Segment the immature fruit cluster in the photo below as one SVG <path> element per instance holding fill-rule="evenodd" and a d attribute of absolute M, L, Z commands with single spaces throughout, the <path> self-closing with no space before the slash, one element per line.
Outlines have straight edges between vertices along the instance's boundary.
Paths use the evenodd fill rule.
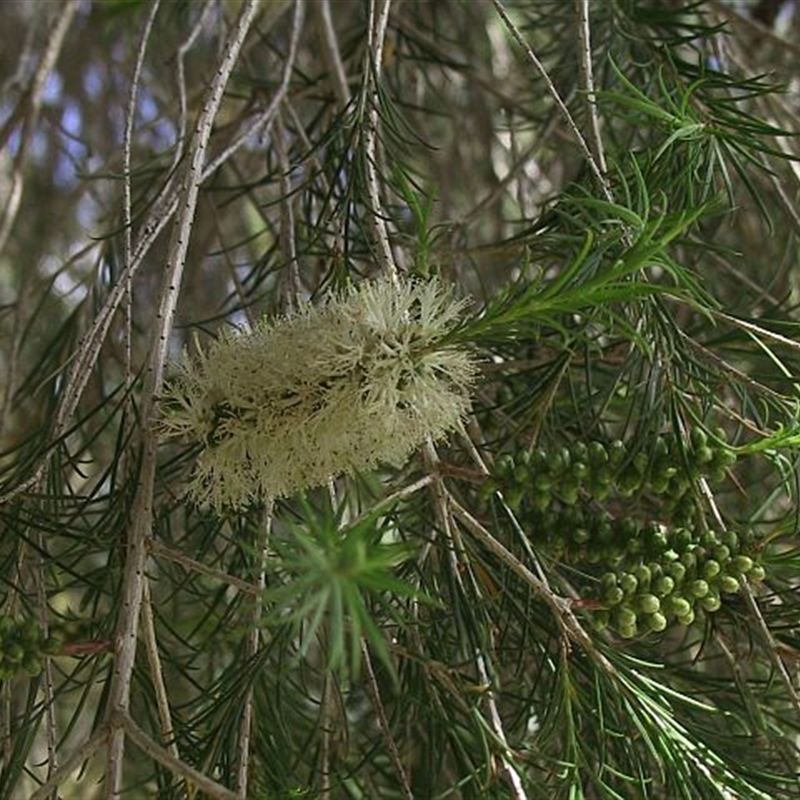
<path fill-rule="evenodd" d="M 723 595 L 737 593 L 745 581 L 754 584 L 764 579 L 764 569 L 754 559 L 756 541 L 751 531 L 745 533 L 705 531 L 699 535 L 685 528 L 667 530 L 655 524 L 641 527 L 637 535 L 627 541 L 624 552 L 612 567 L 600 576 L 594 591 L 599 607 L 593 614 L 594 624 L 601 629 L 609 626 L 628 639 L 640 633 L 663 631 L 672 621 L 687 626 L 693 623 L 699 610 L 710 614 L 720 609 Z"/>
<path fill-rule="evenodd" d="M 603 500 L 613 493 L 624 498 L 636 495 L 646 495 L 665 498 L 672 520 L 682 517 L 688 522 L 693 512 L 690 491 L 693 481 L 701 477 L 714 481 L 721 480 L 736 460 L 736 453 L 725 444 L 724 431 L 718 430 L 711 439 L 702 429 L 694 428 L 691 433 L 689 447 L 672 434 L 657 436 L 650 448 L 633 451 L 620 439 L 607 444 L 599 441 L 575 442 L 570 445 L 552 449 L 540 448 L 515 455 L 505 454 L 498 459 L 494 474 L 485 487 L 487 494 L 500 489 L 511 507 L 517 511 L 524 504 L 539 511 L 548 508 L 555 498 L 568 507 L 577 504 L 581 497 Z"/>
<path fill-rule="evenodd" d="M 21 670 L 32 676 L 38 675 L 42 669 L 42 660 L 46 655 L 54 653 L 60 645 L 53 637 L 45 638 L 37 621 L 33 618 L 19 619 L 9 616 L 0 616 L 0 680 L 8 680 Z"/>
<path fill-rule="evenodd" d="M 721 480 L 737 459 L 720 430 L 710 438 L 703 430 L 694 429 L 687 444 L 668 434 L 657 437 L 649 448 L 633 451 L 623 442 L 576 442 L 569 446 L 501 456 L 484 491 L 500 490 L 510 507 L 520 513 L 531 536 L 550 557 L 573 568 L 590 579 L 580 591 L 598 629 L 610 627 L 624 637 L 665 630 L 671 624 L 690 625 L 700 611 L 712 613 L 720 608 L 723 595 L 738 592 L 744 582 L 757 583 L 764 579 L 764 569 L 754 561 L 758 545 L 752 532 L 719 532 L 704 530 L 696 521 L 696 500 L 691 488 L 696 479 Z M 601 510 L 598 502 L 613 497 L 622 502 L 635 495 L 649 501 L 637 509 L 641 517 L 654 509 L 663 522 L 645 522 L 633 517 L 617 518 Z"/>
<path fill-rule="evenodd" d="M 593 579 L 583 587 L 583 598 L 592 610 L 593 621 L 598 629 L 611 628 L 627 638 L 643 633 L 664 631 L 672 622 L 690 626 L 699 609 L 711 614 L 720 608 L 722 595 L 737 593 L 744 582 L 757 583 L 765 578 L 764 568 L 756 562 L 757 541 L 752 531 L 738 532 L 695 531 L 684 527 L 670 528 L 658 523 L 643 523 L 632 518 L 617 519 L 594 510 L 567 507 L 535 513 L 527 519 L 531 535 L 543 544 L 542 550 L 561 563 L 567 564 Z"/>

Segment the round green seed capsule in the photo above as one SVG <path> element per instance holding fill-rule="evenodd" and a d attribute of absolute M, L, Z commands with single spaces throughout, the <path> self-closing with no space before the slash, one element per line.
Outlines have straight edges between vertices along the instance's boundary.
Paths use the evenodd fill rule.
<path fill-rule="evenodd" d="M 650 567 L 644 564 L 640 564 L 633 569 L 633 573 L 636 578 L 638 583 L 638 587 L 640 591 L 648 591 L 651 584 L 652 574 Z"/>
<path fill-rule="evenodd" d="M 734 555 L 738 553 L 740 548 L 740 542 L 738 534 L 734 531 L 729 530 L 722 536 L 722 543 L 726 545 L 729 549 L 731 554 Z"/>
<path fill-rule="evenodd" d="M 545 492 L 537 490 L 531 495 L 531 503 L 534 509 L 541 511 L 546 510 L 550 505 L 552 501 L 552 497 L 549 491 Z"/>
<path fill-rule="evenodd" d="M 675 581 L 670 575 L 663 575 L 654 581 L 652 586 L 654 594 L 655 594 L 659 597 L 665 597 L 671 594 L 675 587 Z"/>
<path fill-rule="evenodd" d="M 667 493 L 669 486 L 671 476 L 667 475 L 664 471 L 660 471 L 651 477 L 649 489 L 653 494 L 660 495 Z"/>
<path fill-rule="evenodd" d="M 638 597 L 636 602 L 637 606 L 642 613 L 649 614 L 653 614 L 660 611 L 661 604 L 659 598 L 653 594 L 643 594 Z"/>
<path fill-rule="evenodd" d="M 670 596 L 669 609 L 677 618 L 684 617 L 692 612 L 692 606 L 685 598 L 675 595 Z"/>
<path fill-rule="evenodd" d="M 617 468 L 619 466 L 624 462 L 627 455 L 627 448 L 622 440 L 617 439 L 611 442 L 608 449 L 610 463 Z"/>
<path fill-rule="evenodd" d="M 736 574 L 746 575 L 753 569 L 754 563 L 751 557 L 744 555 L 738 555 L 731 559 L 730 566 L 731 571 Z"/>
<path fill-rule="evenodd" d="M 657 612 L 651 614 L 644 618 L 643 622 L 650 631 L 657 632 L 661 632 L 665 630 L 667 626 L 667 619 L 662 613 L 657 611 Z"/>
<path fill-rule="evenodd" d="M 691 595 L 692 596 L 697 599 L 703 598 L 708 595 L 710 587 L 707 581 L 702 579 L 693 580 L 689 585 L 688 590 Z"/>
<path fill-rule="evenodd" d="M 688 572 L 693 572 L 696 570 L 697 562 L 697 558 L 693 551 L 688 551 L 681 554 L 680 560 Z"/>
<path fill-rule="evenodd" d="M 719 541 L 719 533 L 712 529 L 710 529 L 702 532 L 698 538 L 698 544 L 699 544 L 708 550 L 716 547 Z"/>
<path fill-rule="evenodd" d="M 694 449 L 697 450 L 708 445 L 708 439 L 706 433 L 701 427 L 693 427 L 690 432 L 690 437 L 691 443 Z"/>
<path fill-rule="evenodd" d="M 671 536 L 671 545 L 677 552 L 682 553 L 686 551 L 694 542 L 694 538 L 692 532 L 682 527 L 674 530 Z"/>
<path fill-rule="evenodd" d="M 626 545 L 626 551 L 629 555 L 634 556 L 640 555 L 644 549 L 644 544 L 640 539 L 636 538 L 631 538 Z"/>
<path fill-rule="evenodd" d="M 619 626 L 618 631 L 619 635 L 623 638 L 628 639 L 632 639 L 636 637 L 637 633 L 637 628 L 636 624 L 628 626 Z"/>
<path fill-rule="evenodd" d="M 613 617 L 617 628 L 631 627 L 631 626 L 635 627 L 638 615 L 634 609 L 627 605 L 623 605 L 615 609 Z"/>
<path fill-rule="evenodd" d="M 545 471 L 548 466 L 550 455 L 547 450 L 541 447 L 538 447 L 532 452 L 530 460 L 531 467 L 536 471 Z"/>
<path fill-rule="evenodd" d="M 514 468 L 512 474 L 513 480 L 519 483 L 526 483 L 530 477 L 530 471 L 528 466 L 523 463 L 518 463 Z"/>
<path fill-rule="evenodd" d="M 698 448 L 695 454 L 696 463 L 699 465 L 706 465 L 710 464 L 714 461 L 715 455 L 714 450 L 708 446 L 704 446 L 699 448 Z"/>
<path fill-rule="evenodd" d="M 713 580 L 721 571 L 721 566 L 719 562 L 713 559 L 708 559 L 703 566 L 703 577 L 707 580 Z"/>
<path fill-rule="evenodd" d="M 602 594 L 602 600 L 606 606 L 611 607 L 617 606 L 623 601 L 625 594 L 619 586 L 614 586 L 606 589 Z"/>
<path fill-rule="evenodd" d="M 508 505 L 514 512 L 518 512 L 521 506 L 524 493 L 523 487 L 517 486 L 511 486 L 505 493 L 505 500 Z"/>
<path fill-rule="evenodd" d="M 713 428 L 712 433 L 713 437 L 717 440 L 717 442 L 723 445 L 727 444 L 728 440 L 727 432 L 722 426 L 717 426 Z"/>
<path fill-rule="evenodd" d="M 740 590 L 740 583 L 738 579 L 732 575 L 724 574 L 719 577 L 718 584 L 719 591 L 722 592 L 731 594 L 736 593 Z"/>
<path fill-rule="evenodd" d="M 598 441 L 591 441 L 588 447 L 588 452 L 589 462 L 596 468 L 606 464 L 609 462 L 609 454 L 607 449 L 604 444 Z"/>
<path fill-rule="evenodd" d="M 673 579 L 676 585 L 681 585 L 685 579 L 687 571 L 685 565 L 680 561 L 676 561 L 668 564 L 668 573 Z"/>
<path fill-rule="evenodd" d="M 600 585 L 602 590 L 613 588 L 617 586 L 618 582 L 617 573 L 610 571 L 603 574 L 600 579 Z"/>
<path fill-rule="evenodd" d="M 747 574 L 748 581 L 754 584 L 761 583 L 766 577 L 766 571 L 762 565 L 756 563 Z"/>
<path fill-rule="evenodd" d="M 583 481 L 588 476 L 590 471 L 588 464 L 584 461 L 573 461 L 570 468 L 570 471 L 573 477 L 579 481 Z"/>
<path fill-rule="evenodd" d="M 714 547 L 713 552 L 714 558 L 722 565 L 726 564 L 731 559 L 730 549 L 727 545 L 719 544 Z"/>
<path fill-rule="evenodd" d="M 695 619 L 695 612 L 691 609 L 687 614 L 683 615 L 677 617 L 678 622 L 682 625 L 688 627 L 694 623 Z"/>
<path fill-rule="evenodd" d="M 571 457 L 573 461 L 587 461 L 589 456 L 589 447 L 584 441 L 577 441 L 572 443 L 570 450 Z"/>
<path fill-rule="evenodd" d="M 626 596 L 634 594 L 637 590 L 639 585 L 636 576 L 631 573 L 623 573 L 619 579 L 619 584 Z"/>
<path fill-rule="evenodd" d="M 719 594 L 712 592 L 701 598 L 699 602 L 701 606 L 706 612 L 711 613 L 718 611 L 722 604 Z"/>
<path fill-rule="evenodd" d="M 614 531 L 609 520 L 606 517 L 598 521 L 596 529 L 596 535 L 599 542 L 606 543 L 612 541 L 615 537 Z"/>
<path fill-rule="evenodd" d="M 496 463 L 496 471 L 499 476 L 505 478 L 513 474 L 515 466 L 515 462 L 513 458 L 510 454 L 503 454 L 498 459 Z"/>
<path fill-rule="evenodd" d="M 573 485 L 562 485 L 559 490 L 559 494 L 562 501 L 569 506 L 573 506 L 577 504 L 579 497 L 579 491 L 577 486 Z"/>
<path fill-rule="evenodd" d="M 482 500 L 487 500 L 498 490 L 499 486 L 497 480 L 491 477 L 487 477 L 482 483 L 479 488 L 479 494 Z"/>
<path fill-rule="evenodd" d="M 666 566 L 670 565 L 673 562 L 679 562 L 679 555 L 675 550 L 670 548 L 662 553 L 660 556 L 660 561 Z"/>
<path fill-rule="evenodd" d="M 617 481 L 617 490 L 620 495 L 624 497 L 630 497 L 640 490 L 642 483 L 642 476 L 630 469 L 626 469 L 619 477 Z"/>

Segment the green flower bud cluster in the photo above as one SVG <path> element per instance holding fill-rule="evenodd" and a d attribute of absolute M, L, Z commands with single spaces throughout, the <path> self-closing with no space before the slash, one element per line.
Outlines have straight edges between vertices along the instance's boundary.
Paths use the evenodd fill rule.
<path fill-rule="evenodd" d="M 46 655 L 56 653 L 61 643 L 54 637 L 44 637 L 41 627 L 36 620 L 31 618 L 21 619 L 3 615 L 0 619 L 0 680 L 9 680 L 21 670 L 32 676 L 36 676 L 43 670 L 42 660 Z"/>
<path fill-rule="evenodd" d="M 765 578 L 765 570 L 749 553 L 755 553 L 755 539 L 752 532 L 743 533 L 707 531 L 698 535 L 684 528 L 668 531 L 647 525 L 642 531 L 643 535 L 629 540 L 624 554 L 613 568 L 606 571 L 599 579 L 595 592 L 598 607 L 593 614 L 593 622 L 598 629 L 610 627 L 626 638 L 650 632 L 661 632 L 671 624 L 691 625 L 699 612 L 714 613 L 721 607 L 723 595 L 737 593 L 745 582 L 756 584 Z"/>
<path fill-rule="evenodd" d="M 672 433 L 656 437 L 651 448 L 634 452 L 620 439 L 607 444 L 599 441 L 575 442 L 570 445 L 552 449 L 540 448 L 515 455 L 505 454 L 498 459 L 494 473 L 483 487 L 487 495 L 500 488 L 511 508 L 517 511 L 524 505 L 536 510 L 546 510 L 555 499 L 565 506 L 575 506 L 582 496 L 602 501 L 612 494 L 625 497 L 643 494 L 662 497 L 673 521 L 689 522 L 693 514 L 694 507 L 689 490 L 694 480 L 703 477 L 714 481 L 722 479 L 736 460 L 736 453 L 724 443 L 724 432 L 715 432 L 715 440 L 711 440 L 702 429 L 696 428 L 691 433 L 691 447 L 685 447 Z"/>

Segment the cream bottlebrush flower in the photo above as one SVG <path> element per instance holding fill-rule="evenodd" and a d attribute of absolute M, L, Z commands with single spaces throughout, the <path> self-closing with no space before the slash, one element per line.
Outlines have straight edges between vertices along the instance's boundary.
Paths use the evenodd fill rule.
<path fill-rule="evenodd" d="M 330 477 L 387 463 L 398 466 L 429 437 L 436 441 L 453 428 L 469 409 L 469 391 L 476 369 L 467 351 L 443 342 L 464 307 L 436 281 L 402 281 L 399 286 L 387 279 L 368 282 L 289 317 L 260 323 L 251 333 L 227 332 L 194 361 L 185 356 L 164 391 L 161 428 L 164 434 L 198 440 L 205 444 L 189 487 L 192 499 L 219 507 L 238 507 L 265 495 L 284 496 L 325 483 Z"/>

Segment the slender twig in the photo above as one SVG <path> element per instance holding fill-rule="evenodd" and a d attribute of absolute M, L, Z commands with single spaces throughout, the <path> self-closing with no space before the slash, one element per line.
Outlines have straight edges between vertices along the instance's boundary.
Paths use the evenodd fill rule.
<path fill-rule="evenodd" d="M 38 65 L 16 111 L 11 114 L 0 133 L 0 141 L 4 140 L 10 133 L 20 116 L 22 116 L 22 131 L 18 149 L 15 155 L 11 179 L 11 189 L 6 191 L 6 200 L 0 220 L 0 253 L 4 250 L 18 213 L 21 203 L 23 189 L 24 167 L 28 149 L 36 128 L 47 78 L 53 69 L 60 53 L 67 34 L 81 0 L 67 0 L 60 8 L 48 34 Z"/>
<path fill-rule="evenodd" d="M 301 284 L 297 252 L 294 205 L 294 196 L 292 191 L 291 172 L 285 141 L 286 131 L 280 113 L 278 116 L 274 141 L 280 173 L 280 242 L 288 272 L 288 277 L 286 283 L 286 293 L 287 310 L 291 311 L 295 308 L 296 300 L 301 288 Z"/>
<path fill-rule="evenodd" d="M 741 328 L 755 335 L 754 337 L 762 337 L 778 343 L 796 351 L 800 349 L 800 343 L 794 340 L 782 335 L 745 320 L 739 317 L 735 317 L 726 313 L 709 308 L 707 312 L 721 319 L 728 321 L 733 325 Z"/>
<path fill-rule="evenodd" d="M 110 719 L 111 723 L 125 732 L 134 744 L 146 754 L 163 765 L 174 774 L 182 776 L 188 783 L 215 800 L 241 800 L 241 796 L 179 759 L 175 758 L 169 751 L 158 744 L 125 713 L 118 713 Z"/>
<path fill-rule="evenodd" d="M 260 642 L 260 628 L 259 623 L 263 609 L 263 591 L 266 584 L 266 571 L 268 556 L 268 547 L 273 519 L 273 500 L 268 498 L 266 505 L 255 548 L 255 552 L 258 559 L 256 578 L 257 593 L 250 612 L 249 629 L 244 648 L 244 659 L 247 664 L 256 656 Z M 247 798 L 253 716 L 253 687 L 251 683 L 248 688 L 239 727 L 239 732 L 236 777 L 236 790 L 242 798 Z"/>
<path fill-rule="evenodd" d="M 211 0 L 207 0 L 199 17 L 189 34 L 177 49 L 175 58 L 176 64 L 176 86 L 178 94 L 179 107 L 176 142 L 171 166 L 168 172 L 172 173 L 177 167 L 183 156 L 186 140 L 188 109 L 185 80 L 185 57 L 199 36 L 216 6 Z"/>
<path fill-rule="evenodd" d="M 3 249 L 13 228 L 22 198 L 24 169 L 28 148 L 37 124 L 46 80 L 54 68 L 78 6 L 77 0 L 70 0 L 63 5 L 51 27 L 41 57 L 25 94 L 7 122 L 0 139 L 5 140 L 12 130 L 18 114 L 22 116 L 22 127 L 19 146 L 13 164 L 10 188 L 0 224 L 0 253 Z M 51 660 L 47 659 L 44 666 L 43 689 L 45 716 L 45 742 L 47 753 L 47 777 L 51 778 L 58 768 L 57 751 L 58 732 L 54 699 L 55 695 Z M 5 377 L 6 383 L 0 407 L 0 431 L 4 428 L 10 411 L 22 336 L 20 323 L 23 310 L 22 295 L 27 284 L 23 281 L 14 322 L 12 346 Z M 34 557 L 33 578 L 39 620 L 44 636 L 48 635 L 48 609 L 45 573 L 46 561 L 45 535 L 41 530 L 37 530 L 34 537 L 37 552 Z M 44 474 L 43 470 L 35 476 L 34 486 L 40 486 Z M 24 555 L 24 546 L 19 555 Z"/>
<path fill-rule="evenodd" d="M 500 542 L 477 520 L 450 495 L 449 503 L 455 515 L 471 533 L 477 539 L 512 571 L 525 582 L 537 597 L 544 601 L 553 613 L 567 637 L 578 645 L 610 674 L 615 674 L 615 668 L 596 647 L 575 616 L 570 606 L 570 601 L 556 595 L 511 552 Z"/>
<path fill-rule="evenodd" d="M 610 189 L 604 174 L 585 138 L 563 99 L 554 84 L 545 67 L 506 12 L 500 0 L 491 0 L 505 25 L 517 43 L 525 52 L 528 58 L 540 74 L 545 82 L 549 92 L 563 115 L 567 124 L 585 156 L 592 172 L 597 180 L 602 192 L 609 202 L 614 201 Z"/>
<path fill-rule="evenodd" d="M 530 543 L 529 538 L 520 524 L 514 512 L 506 502 L 501 490 L 497 490 L 493 493 L 502 506 L 526 554 L 535 568 L 540 580 L 545 587 L 550 590 L 547 576 L 537 556 Z M 490 473 L 483 458 L 474 444 L 463 424 L 458 428 L 462 440 L 466 445 L 471 457 L 478 467 L 482 475 L 489 476 Z"/>
<path fill-rule="evenodd" d="M 123 262 L 126 266 L 132 261 L 132 194 L 131 151 L 139 83 L 145 54 L 157 12 L 160 6 L 160 0 L 154 0 L 150 8 L 140 39 L 133 71 L 127 108 L 123 144 Z M 132 278 L 129 271 L 125 285 L 125 374 L 126 388 L 130 387 L 132 376 L 131 368 L 132 358 L 131 330 L 132 326 Z"/>
<path fill-rule="evenodd" d="M 175 739 L 170 707 L 160 658 L 151 599 L 150 581 L 145 578 L 143 590 L 143 599 L 141 612 L 142 636 L 151 674 L 151 679 L 154 689 L 159 719 L 161 737 L 174 757 L 179 759 L 180 755 Z"/>
<path fill-rule="evenodd" d="M 750 613 L 757 623 L 758 628 L 767 647 L 768 656 L 786 689 L 796 712 L 800 715 L 800 696 L 790 675 L 779 653 L 780 649 L 776 640 L 759 607 L 754 597 L 749 583 L 743 582 L 740 592 L 744 599 Z"/>
<path fill-rule="evenodd" d="M 202 173 L 202 180 L 206 180 L 225 162 L 255 136 L 264 136 L 275 120 L 277 113 L 289 90 L 291 76 L 296 61 L 300 36 L 304 22 L 306 5 L 305 0 L 294 0 L 295 11 L 293 19 L 289 50 L 284 66 L 280 83 L 267 108 L 247 126 L 218 154 L 209 160 Z M 291 5 L 285 0 L 279 0 L 270 4 L 269 8 L 273 20 Z"/>
<path fill-rule="evenodd" d="M 142 434 L 143 452 L 124 568 L 121 609 L 116 634 L 116 654 L 110 688 L 108 706 L 113 727 L 108 753 L 106 776 L 106 798 L 118 798 L 122 790 L 122 768 L 125 736 L 122 728 L 116 726 L 114 722 L 127 715 L 135 659 L 148 539 L 151 535 L 158 435 L 152 421 L 155 410 L 155 399 L 162 385 L 169 334 L 171 329 L 198 199 L 202 173 L 214 120 L 222 101 L 225 89 L 257 10 L 259 0 L 245 0 L 224 49 L 202 107 L 189 148 L 185 174 L 182 180 L 182 198 L 179 216 L 174 226 L 160 296 L 160 300 L 143 390 L 141 417 L 144 422 Z"/>
<path fill-rule="evenodd" d="M 333 676 L 327 672 L 323 678 L 323 691 L 321 701 L 321 715 L 320 765 L 320 780 L 319 791 L 321 800 L 328 800 L 331 788 L 331 771 L 330 767 L 332 726 L 334 700 L 333 695 Z"/>
<path fill-rule="evenodd" d="M 369 650 L 366 640 L 362 637 L 361 642 L 362 657 L 365 669 L 366 681 L 365 687 L 375 712 L 378 725 L 385 740 L 391 762 L 400 784 L 399 789 L 405 800 L 414 800 L 409 779 L 401 759 L 397 744 L 392 733 L 373 668 Z"/>
<path fill-rule="evenodd" d="M 208 576 L 248 594 L 257 595 L 260 591 L 258 587 L 238 577 L 208 566 L 190 557 L 179 551 L 172 549 L 155 539 L 150 539 L 147 543 L 148 550 L 153 555 L 164 558 L 180 565 L 191 571 Z"/>
<path fill-rule="evenodd" d="M 469 561 L 457 528 L 451 524 L 450 497 L 443 480 L 439 477 L 432 487 L 435 508 L 438 522 L 452 546 L 447 549 L 453 562 L 453 576 L 463 594 L 467 596 L 461 575 L 462 570 L 459 562 L 465 566 L 470 576 Z M 493 693 L 490 689 L 486 697 L 489 707 L 492 727 L 504 750 L 508 750 L 507 740 Z M 504 754 L 503 767 L 507 775 L 515 800 L 527 800 L 519 774 Z M 477 649 L 472 653 L 481 683 L 487 687 L 491 685 L 486 668 L 485 656 Z M 426 443 L 425 454 L 426 465 L 439 474 L 439 458 L 433 445 L 430 441 Z M 478 597 L 481 590 L 476 586 Z M 479 456 L 477 461 L 483 466 Z"/>
<path fill-rule="evenodd" d="M 21 117 L 22 130 L 18 148 L 13 160 L 10 187 L 5 190 L 5 206 L 0 217 L 0 253 L 4 249 L 19 210 L 24 186 L 24 168 L 28 149 L 39 116 L 46 79 L 54 67 L 78 4 L 73 0 L 63 8 L 52 25 L 38 65 L 16 108 L 10 115 L 0 131 L 0 149 L 4 145 Z M 0 407 L 0 430 L 6 429 L 16 378 L 19 350 L 21 343 L 18 331 L 25 327 L 21 320 L 23 306 L 22 299 L 25 289 L 28 270 L 23 273 L 13 324 L 11 352 L 4 366 L 4 377 Z"/>
<path fill-rule="evenodd" d="M 756 37 L 764 37 L 774 44 L 796 55 L 800 55 L 800 45 L 777 34 L 766 25 L 738 11 L 732 6 L 722 0 L 710 0 L 710 5 L 712 9 L 725 19 L 725 21 L 744 29 Z"/>
<path fill-rule="evenodd" d="M 502 721 L 497 705 L 494 691 L 490 689 L 485 694 L 485 700 L 489 709 L 490 722 L 493 731 L 503 750 L 503 768 L 511 785 L 512 795 L 515 800 L 527 800 L 527 795 L 523 786 L 521 776 L 508 757 L 509 747 Z M 480 680 L 483 685 L 488 687 L 492 685 L 486 666 L 484 654 L 478 650 L 475 654 L 475 659 Z"/>
<path fill-rule="evenodd" d="M 84 762 L 93 756 L 98 749 L 105 745 L 109 737 L 109 729 L 106 724 L 99 728 L 73 753 L 63 762 L 36 791 L 31 794 L 29 800 L 45 800 Z"/>
<path fill-rule="evenodd" d="M 575 4 L 578 22 L 580 45 L 580 70 L 587 110 L 589 140 L 600 171 L 605 176 L 607 172 L 607 168 L 603 143 L 600 128 L 600 122 L 597 107 L 597 99 L 595 91 L 591 39 L 589 0 L 575 0 Z"/>
<path fill-rule="evenodd" d="M 367 52 L 365 58 L 365 85 L 362 99 L 368 103 L 363 136 L 367 195 L 369 202 L 369 221 L 378 250 L 377 256 L 382 268 L 397 283 L 397 269 L 391 247 L 385 214 L 380 195 L 380 187 L 377 170 L 377 146 L 379 115 L 378 85 L 382 63 L 384 42 L 391 4 L 391 0 L 370 0 Z M 376 13 L 376 2 L 381 5 Z"/>
<path fill-rule="evenodd" d="M 45 709 L 45 738 L 47 750 L 47 776 L 48 778 L 58 769 L 58 761 L 57 744 L 58 738 L 53 675 L 53 667 L 51 659 L 47 658 L 44 663 L 43 676 L 43 690 Z M 34 578 L 40 627 L 45 638 L 49 635 L 48 605 L 45 572 L 47 564 L 45 533 L 38 529 L 35 536 L 37 551 L 35 555 Z"/>
<path fill-rule="evenodd" d="M 339 49 L 331 15 L 330 0 L 318 0 L 314 7 L 316 12 L 317 26 L 323 61 L 329 72 L 329 76 L 341 111 L 349 104 L 351 96 L 346 74 Z"/>

